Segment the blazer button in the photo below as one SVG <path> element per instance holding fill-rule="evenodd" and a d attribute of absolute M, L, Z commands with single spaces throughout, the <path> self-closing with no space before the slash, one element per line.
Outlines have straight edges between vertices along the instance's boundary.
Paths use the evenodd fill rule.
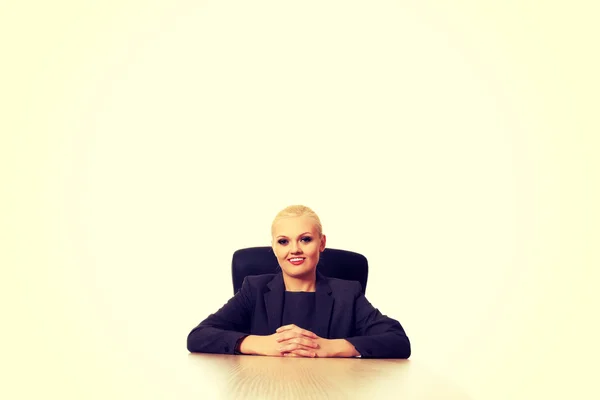
<path fill-rule="evenodd" d="M 229 353 L 229 346 L 225 346 L 224 351 L 227 353 Z"/>

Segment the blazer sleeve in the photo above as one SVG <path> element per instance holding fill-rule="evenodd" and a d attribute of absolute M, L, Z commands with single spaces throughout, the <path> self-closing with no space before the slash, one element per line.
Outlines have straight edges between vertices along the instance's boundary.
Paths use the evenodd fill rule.
<path fill-rule="evenodd" d="M 410 357 L 411 353 L 411 349 L 410 342 L 402 326 L 398 321 L 381 314 L 379 310 L 373 307 L 364 295 L 360 289 L 360 283 L 357 282 L 358 288 L 358 295 L 355 301 L 355 329 L 356 335 L 350 338 L 346 338 L 356 349 L 360 353 L 362 358 L 400 358 L 405 359 Z"/>
<path fill-rule="evenodd" d="M 243 282 L 241 289 L 222 307 L 215 313 L 210 315 L 191 331 L 187 338 L 187 348 L 191 352 L 226 354 L 234 354 L 237 341 L 250 333 L 251 319 L 252 309 L 253 305 L 251 289 L 246 277 Z"/>

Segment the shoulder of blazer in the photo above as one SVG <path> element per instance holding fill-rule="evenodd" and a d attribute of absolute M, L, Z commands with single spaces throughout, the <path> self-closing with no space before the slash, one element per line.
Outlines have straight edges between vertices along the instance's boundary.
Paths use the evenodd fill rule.
<path fill-rule="evenodd" d="M 243 297 L 241 298 L 245 298 L 251 303 L 256 302 L 265 292 L 269 291 L 268 284 L 276 278 L 277 274 L 263 274 L 259 275 L 249 275 L 244 278 L 241 289 L 235 294 Z"/>
<path fill-rule="evenodd" d="M 360 282 L 340 279 L 336 278 L 326 277 L 325 278 L 331 289 L 333 295 L 337 297 L 340 296 L 347 297 L 345 296 L 354 297 L 358 297 L 362 292 L 362 287 Z"/>
<path fill-rule="evenodd" d="M 263 274 L 261 275 L 248 275 L 245 279 L 250 288 L 255 289 L 266 289 L 268 284 L 279 274 Z"/>

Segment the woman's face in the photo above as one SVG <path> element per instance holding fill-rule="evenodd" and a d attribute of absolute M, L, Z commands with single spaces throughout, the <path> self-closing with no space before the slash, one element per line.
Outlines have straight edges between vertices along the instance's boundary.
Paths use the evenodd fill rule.
<path fill-rule="evenodd" d="M 281 268 L 284 274 L 296 278 L 309 277 L 313 275 L 319 260 L 320 253 L 325 249 L 326 240 L 325 235 L 319 236 L 315 222 L 310 217 L 289 217 L 278 220 L 273 227 L 273 239 L 272 246 Z"/>

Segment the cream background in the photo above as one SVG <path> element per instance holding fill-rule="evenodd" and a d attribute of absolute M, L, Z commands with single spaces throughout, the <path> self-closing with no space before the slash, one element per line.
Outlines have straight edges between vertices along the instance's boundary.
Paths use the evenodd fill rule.
<path fill-rule="evenodd" d="M 362 2 L 358 1 L 203 1 L 152 2 L 126 0 L 98 2 L 0 2 L 0 127 L 2 315 L 2 392 L 14 397 L 99 398 L 154 398 L 163 390 L 191 384 L 169 366 L 172 361 L 187 356 L 184 339 L 191 328 L 231 297 L 230 258 L 236 248 L 269 244 L 269 223 L 280 207 L 303 202 L 320 213 L 330 247 L 356 250 L 368 256 L 371 268 L 367 296 L 378 309 L 402 321 L 413 343 L 413 359 L 477 399 L 596 398 L 597 340 L 599 211 L 598 170 L 598 11 L 593 2 L 477 1 Z"/>

